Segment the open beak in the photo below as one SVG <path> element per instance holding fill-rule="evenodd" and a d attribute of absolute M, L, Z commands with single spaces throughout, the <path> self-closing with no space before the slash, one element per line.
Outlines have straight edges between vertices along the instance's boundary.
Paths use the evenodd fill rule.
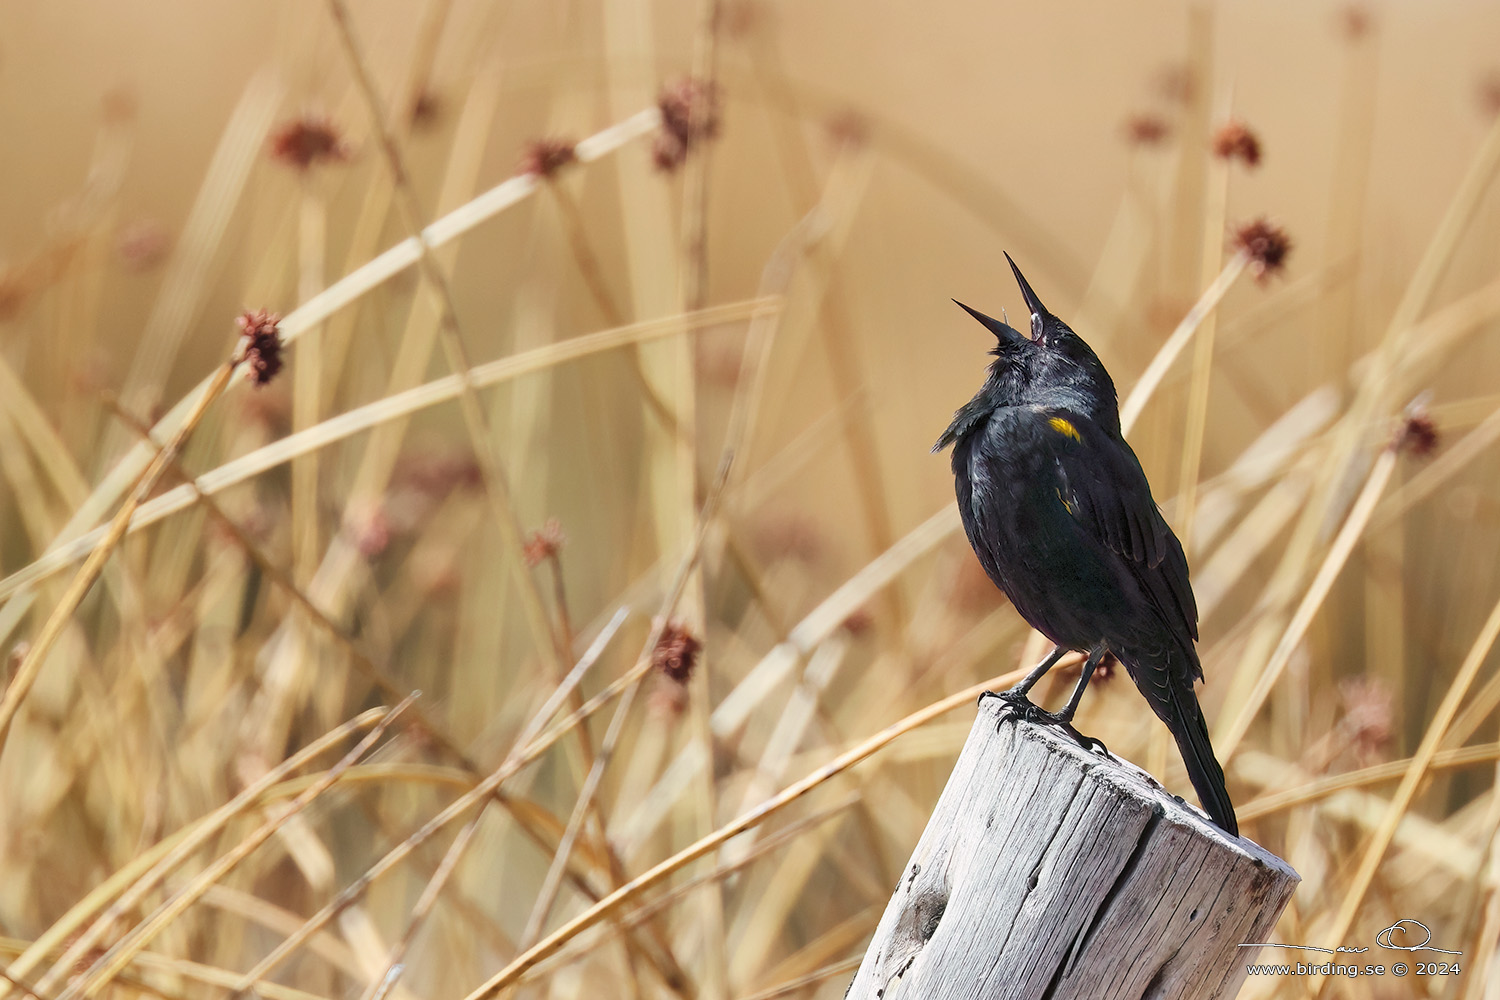
<path fill-rule="evenodd" d="M 1044 317 L 1050 315 L 1013 260 L 1007 252 L 1005 256 L 1010 265 L 1031 314 L 1032 340 L 1036 339 L 1042 334 Z"/>
<path fill-rule="evenodd" d="M 971 308 L 955 299 L 953 301 L 993 333 L 1002 344 L 1018 345 L 1030 343 L 1026 337 L 1007 323 L 990 317 Z"/>

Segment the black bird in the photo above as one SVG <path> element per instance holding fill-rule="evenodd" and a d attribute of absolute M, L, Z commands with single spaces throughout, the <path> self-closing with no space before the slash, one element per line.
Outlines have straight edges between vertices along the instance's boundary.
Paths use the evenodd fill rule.
<path fill-rule="evenodd" d="M 1031 336 L 958 303 L 998 338 L 986 383 L 959 411 L 934 447 L 934 453 L 952 444 L 958 506 L 967 537 L 986 572 L 1026 621 L 1057 646 L 1018 686 L 1000 694 L 1023 718 L 1069 726 L 1091 675 L 1106 654 L 1116 656 L 1175 739 L 1198 797 L 1215 824 L 1237 836 L 1237 822 L 1192 683 L 1203 677 L 1195 646 L 1198 616 L 1183 548 L 1157 508 L 1141 465 L 1121 432 L 1116 393 L 1112 380 L 1091 347 L 1044 306 L 1007 253 L 1030 314 Z M 1079 682 L 1061 713 L 1046 713 L 1028 701 L 1027 692 L 1069 649 L 1088 652 Z"/>

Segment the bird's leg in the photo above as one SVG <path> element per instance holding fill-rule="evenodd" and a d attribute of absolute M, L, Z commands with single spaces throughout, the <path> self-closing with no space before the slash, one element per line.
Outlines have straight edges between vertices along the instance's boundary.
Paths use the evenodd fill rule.
<path fill-rule="evenodd" d="M 1028 691 L 1069 651 L 1067 647 L 1059 645 L 1035 668 L 1029 673 L 1015 686 L 1002 692 L 984 692 L 980 699 L 981 703 L 986 697 L 997 697 L 1007 704 L 1018 716 L 1030 719 L 1033 714 L 1042 711 L 1027 698 Z"/>
<path fill-rule="evenodd" d="M 1054 720 L 1064 728 L 1081 747 L 1087 751 L 1099 750 L 1106 758 L 1111 756 L 1107 748 L 1100 740 L 1082 734 L 1071 724 L 1084 692 L 1091 678 L 1092 674 L 1108 652 L 1107 645 L 1101 641 L 1090 653 L 1082 668 L 1080 677 L 1073 692 L 1063 710 L 1053 716 Z"/>
<path fill-rule="evenodd" d="M 1061 712 L 1055 714 L 1053 718 L 1060 724 L 1070 724 L 1074 716 L 1093 673 L 1108 651 L 1106 644 L 1101 642 L 1092 649 L 1082 668 L 1080 677 L 1069 700 Z"/>
<path fill-rule="evenodd" d="M 1055 725 L 1061 727 L 1085 750 L 1099 750 L 1107 757 L 1110 753 L 1101 741 L 1081 734 L 1071 724 L 1092 675 L 1108 651 L 1106 644 L 1101 642 L 1091 650 L 1082 668 L 1080 677 L 1065 707 L 1058 713 L 1047 712 L 1030 701 L 1026 693 L 1069 649 L 1059 646 L 1015 687 L 995 695 L 1007 703 L 1016 718 L 1042 725 Z"/>

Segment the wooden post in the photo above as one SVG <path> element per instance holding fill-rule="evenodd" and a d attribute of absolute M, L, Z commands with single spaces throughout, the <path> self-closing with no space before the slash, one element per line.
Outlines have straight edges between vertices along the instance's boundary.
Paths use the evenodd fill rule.
<path fill-rule="evenodd" d="M 1169 998 L 1191 1000 L 1234 996 L 1257 952 L 1237 945 L 1265 941 L 1300 879 L 1285 862 L 1248 840 L 1231 838 L 1132 766 L 1085 751 L 1056 729 L 1017 722 L 996 699 L 985 699 L 957 764 L 874 935 L 847 996 L 848 1000 L 941 1000 Z"/>

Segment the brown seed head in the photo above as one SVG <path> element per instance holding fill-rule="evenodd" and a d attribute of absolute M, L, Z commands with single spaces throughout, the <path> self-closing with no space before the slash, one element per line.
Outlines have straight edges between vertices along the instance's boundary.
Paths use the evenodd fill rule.
<path fill-rule="evenodd" d="M 1355 2 L 1345 5 L 1338 13 L 1339 27 L 1345 38 L 1350 41 L 1357 41 L 1365 37 L 1372 28 L 1372 18 L 1367 4 Z"/>
<path fill-rule="evenodd" d="M 830 115 L 825 122 L 825 129 L 830 139 L 837 145 L 841 147 L 859 148 L 868 144 L 870 135 L 870 123 L 866 116 L 852 108 L 845 108 Z"/>
<path fill-rule="evenodd" d="M 814 521 L 797 513 L 772 511 L 762 515 L 751 530 L 756 553 L 766 560 L 792 560 L 805 563 L 816 562 L 826 549 L 825 540 Z"/>
<path fill-rule="evenodd" d="M 13 265 L 9 266 L 0 265 L 0 322 L 17 315 L 33 290 L 31 279 L 23 267 Z"/>
<path fill-rule="evenodd" d="M 653 157 L 658 168 L 669 172 L 680 167 L 693 147 L 701 142 L 717 136 L 720 123 L 720 103 L 717 87 L 692 78 L 684 78 L 664 87 L 658 98 L 658 107 L 662 116 L 662 126 L 653 145 Z"/>
<path fill-rule="evenodd" d="M 171 248 L 172 242 L 171 235 L 161 223 L 153 219 L 143 218 L 124 225 L 118 230 L 116 237 L 116 251 L 122 265 L 129 270 L 139 272 L 152 269 L 164 260 Z"/>
<path fill-rule="evenodd" d="M 742 39 L 766 27 L 770 16 L 767 4 L 760 0 L 727 0 L 716 5 L 714 10 L 715 26 L 724 36 L 733 39 Z"/>
<path fill-rule="evenodd" d="M 1171 136 L 1171 126 L 1163 116 L 1150 113 L 1142 113 L 1129 116 L 1124 125 L 1125 138 L 1131 145 L 1144 146 L 1156 146 L 1165 142 Z"/>
<path fill-rule="evenodd" d="M 1252 272 L 1259 281 L 1263 282 L 1283 269 L 1292 245 L 1290 238 L 1282 228 L 1261 217 L 1241 226 L 1235 231 L 1233 243 L 1236 249 L 1248 255 Z"/>
<path fill-rule="evenodd" d="M 1476 99 L 1480 110 L 1488 119 L 1500 115 L 1500 70 L 1492 69 L 1484 74 L 1479 81 L 1476 88 Z"/>
<path fill-rule="evenodd" d="M 1251 168 L 1258 166 L 1261 158 L 1261 147 L 1258 138 L 1243 121 L 1231 119 L 1220 127 L 1213 137 L 1212 148 L 1215 155 L 1225 160 L 1238 159 Z"/>
<path fill-rule="evenodd" d="M 1398 431 L 1395 447 L 1418 458 L 1426 458 L 1431 456 L 1440 443 L 1440 433 L 1434 420 L 1423 403 L 1417 402 L 1407 407 L 1402 417 L 1402 423 Z"/>
<path fill-rule="evenodd" d="M 283 366 L 282 345 L 278 325 L 280 317 L 276 314 L 263 310 L 247 310 L 236 320 L 242 334 L 239 349 L 240 360 L 250 365 L 249 378 L 258 386 L 265 386 L 277 375 Z"/>
<path fill-rule="evenodd" d="M 678 684 L 686 685 L 691 678 L 702 643 L 681 622 L 668 622 L 663 629 L 652 655 L 652 666 Z"/>
<path fill-rule="evenodd" d="M 551 178 L 564 167 L 576 161 L 575 147 L 573 141 L 557 138 L 543 138 L 528 143 L 523 152 L 517 173 L 537 176 L 544 179 Z"/>
<path fill-rule="evenodd" d="M 138 100 L 134 90 L 122 84 L 104 93 L 101 104 L 105 121 L 113 124 L 130 122 L 136 118 L 138 110 Z"/>
<path fill-rule="evenodd" d="M 409 112 L 409 119 L 413 129 L 424 130 L 435 127 L 441 120 L 445 106 L 442 98 L 433 91 L 425 89 L 413 99 Z"/>
<path fill-rule="evenodd" d="M 384 505 L 375 502 L 350 521 L 355 548 L 367 559 L 372 559 L 381 554 L 389 546 L 392 535 L 392 525 Z"/>
<path fill-rule="evenodd" d="M 1190 66 L 1178 63 L 1164 66 L 1157 71 L 1152 82 L 1153 88 L 1159 96 L 1171 102 L 1183 105 L 1191 103 L 1198 91 L 1196 75 Z"/>
<path fill-rule="evenodd" d="M 531 533 L 523 544 L 523 558 L 529 568 L 538 567 L 542 562 L 555 557 L 566 540 L 557 518 L 549 518 L 541 528 Z"/>
<path fill-rule="evenodd" d="M 869 633 L 874 628 L 874 616 L 868 608 L 859 608 L 846 617 L 841 624 L 842 628 L 852 636 L 857 638 L 862 637 Z"/>
<path fill-rule="evenodd" d="M 350 149 L 339 131 L 326 116 L 308 114 L 280 125 L 270 136 L 269 153 L 272 158 L 300 170 L 306 170 L 318 163 L 344 162 L 350 158 Z"/>
<path fill-rule="evenodd" d="M 1389 687 L 1379 680 L 1363 678 L 1349 678 L 1339 683 L 1339 694 L 1345 713 L 1338 725 L 1340 733 L 1354 748 L 1357 755 L 1363 760 L 1374 758 L 1389 745 L 1393 732 L 1393 699 Z"/>
<path fill-rule="evenodd" d="M 482 473 L 477 463 L 468 452 L 441 452 L 429 449 L 404 453 L 398 460 L 392 475 L 393 485 L 433 499 L 443 499 L 456 489 L 475 489 L 482 486 Z"/>

